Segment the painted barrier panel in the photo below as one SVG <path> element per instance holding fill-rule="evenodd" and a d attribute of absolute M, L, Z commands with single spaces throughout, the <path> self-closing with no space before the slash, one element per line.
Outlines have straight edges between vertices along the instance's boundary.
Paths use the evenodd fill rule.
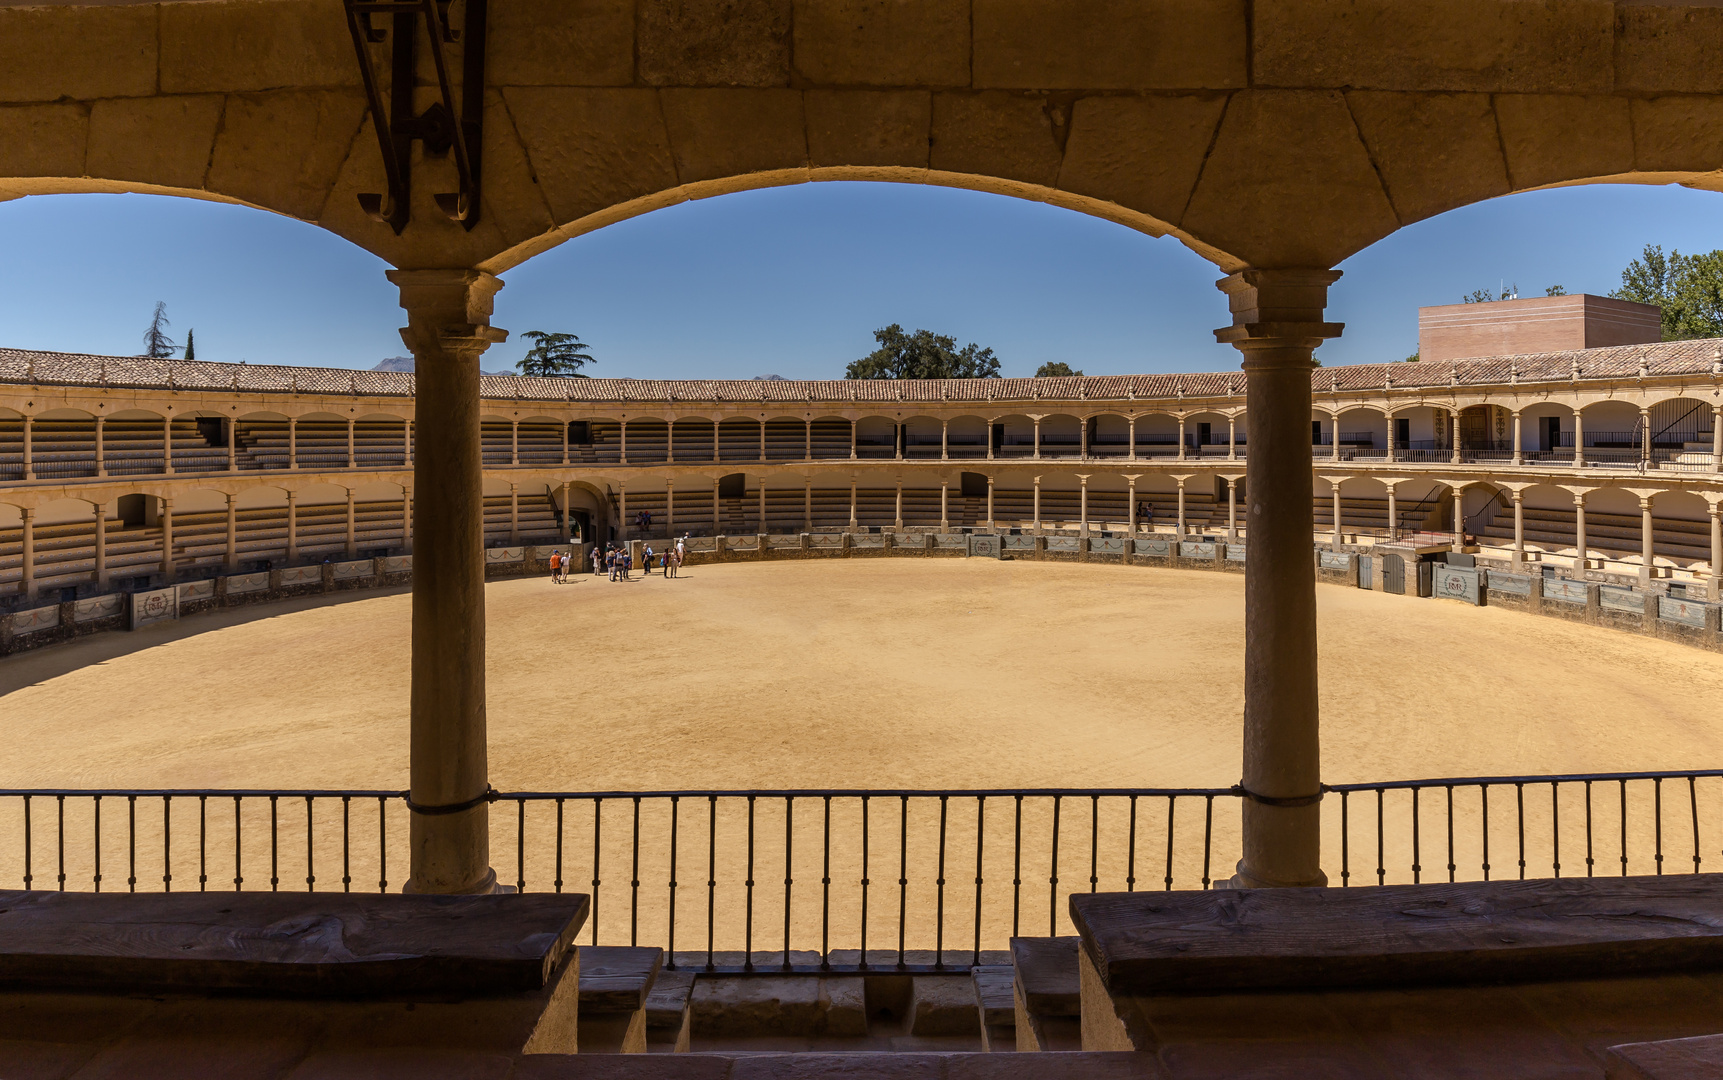
<path fill-rule="evenodd" d="M 19 634 L 57 627 L 60 622 L 58 605 L 13 612 L 11 619 L 12 630 L 15 634 Z"/>
<path fill-rule="evenodd" d="M 1486 584 L 1489 591 L 1509 595 L 1529 597 L 1531 589 L 1531 579 L 1530 575 L 1491 570 L 1487 574 Z"/>
<path fill-rule="evenodd" d="M 754 550 L 758 545 L 757 537 L 752 535 L 744 536 L 727 536 L 725 539 L 727 550 Z"/>
<path fill-rule="evenodd" d="M 1246 561 L 1246 549 L 1244 545 L 1236 544 L 1229 544 L 1226 546 L 1225 557 L 1226 561 L 1242 563 Z"/>
<path fill-rule="evenodd" d="M 1067 552 L 1074 553 L 1079 551 L 1079 538 L 1072 536 L 1046 536 L 1044 550 L 1049 551 Z"/>
<path fill-rule="evenodd" d="M 487 563 L 502 564 L 524 561 L 525 547 L 486 548 L 485 555 Z"/>
<path fill-rule="evenodd" d="M 799 549 L 801 544 L 799 535 L 768 535 L 767 540 L 767 548 L 778 549 Z"/>
<path fill-rule="evenodd" d="M 395 573 L 410 572 L 412 568 L 412 555 L 394 556 L 385 557 L 380 560 L 383 574 Z"/>
<path fill-rule="evenodd" d="M 1169 539 L 1146 538 L 1135 540 L 1135 554 L 1160 557 L 1170 557 L 1173 553 L 1173 541 Z"/>
<path fill-rule="evenodd" d="M 359 578 L 366 578 L 372 576 L 374 564 L 372 560 L 359 560 L 336 563 L 332 566 L 333 577 L 337 580 L 349 580 Z"/>
<path fill-rule="evenodd" d="M 74 602 L 73 617 L 75 623 L 88 622 L 122 613 L 124 609 L 124 600 L 121 594 L 108 594 Z"/>
<path fill-rule="evenodd" d="M 716 550 L 716 537 L 689 537 L 684 541 L 686 550 L 691 551 L 704 551 L 708 552 Z"/>
<path fill-rule="evenodd" d="M 1706 624 L 1706 615 L 1709 605 L 1703 602 L 1665 596 L 1659 597 L 1658 618 L 1703 629 Z"/>
<path fill-rule="evenodd" d="M 934 535 L 934 548 L 945 550 L 967 550 L 968 545 L 967 536 L 961 533 L 939 533 Z"/>
<path fill-rule="evenodd" d="M 248 574 L 232 575 L 226 578 L 226 592 L 230 595 L 267 591 L 269 587 L 269 572 L 257 572 Z"/>
<path fill-rule="evenodd" d="M 1352 553 L 1321 551 L 1319 555 L 1319 564 L 1322 569 L 1338 571 L 1347 571 L 1351 569 Z"/>
<path fill-rule="evenodd" d="M 182 583 L 177 586 L 178 601 L 181 605 L 192 602 L 213 599 L 215 594 L 215 583 L 213 579 Z"/>
<path fill-rule="evenodd" d="M 885 538 L 883 534 L 873 534 L 860 533 L 851 535 L 851 549 L 876 549 L 885 547 Z"/>
<path fill-rule="evenodd" d="M 178 619 L 177 589 L 171 587 L 152 591 L 132 594 L 130 628 L 135 630 L 145 626 Z"/>
<path fill-rule="evenodd" d="M 973 557 L 982 557 L 997 558 L 1003 553 L 1003 547 L 999 536 L 987 534 L 973 534 L 967 537 L 969 555 Z"/>
<path fill-rule="evenodd" d="M 1555 600 L 1582 605 L 1588 602 L 1586 583 L 1570 579 L 1546 578 L 1543 584 L 1543 595 L 1546 600 Z"/>
<path fill-rule="evenodd" d="M 1027 535 L 1006 535 L 1001 537 L 1002 546 L 1004 550 L 1029 551 L 1034 549 L 1034 537 Z"/>
<path fill-rule="evenodd" d="M 1439 565 L 1434 568 L 1432 587 L 1434 597 L 1457 599 L 1476 605 L 1480 602 L 1479 581 L 1479 572 L 1475 569 Z"/>
<path fill-rule="evenodd" d="M 1216 554 L 1216 544 L 1212 542 L 1195 542 L 1188 541 L 1179 543 L 1179 555 L 1185 558 L 1213 560 Z"/>
<path fill-rule="evenodd" d="M 840 548 L 844 542 L 841 534 L 810 534 L 810 547 L 819 548 Z"/>
<path fill-rule="evenodd" d="M 1603 586 L 1600 590 L 1600 603 L 1603 609 L 1642 614 L 1644 610 L 1644 600 L 1642 594 L 1630 588 Z"/>
<path fill-rule="evenodd" d="M 1109 538 L 1091 538 L 1090 543 L 1090 552 L 1095 553 L 1122 554 L 1125 549 L 1125 537 L 1111 537 Z"/>
<path fill-rule="evenodd" d="M 280 571 L 280 582 L 282 586 L 320 583 L 322 578 L 320 566 L 294 567 L 285 568 Z"/>

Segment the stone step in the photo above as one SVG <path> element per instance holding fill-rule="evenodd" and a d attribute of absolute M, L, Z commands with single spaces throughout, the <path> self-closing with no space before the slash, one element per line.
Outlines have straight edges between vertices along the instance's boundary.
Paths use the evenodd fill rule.
<path fill-rule="evenodd" d="M 987 1052 L 1016 1051 L 1016 1017 L 1013 967 L 1009 965 L 985 965 L 973 968 L 971 976 L 982 1029 L 983 1047 Z"/>
<path fill-rule="evenodd" d="M 1032 1057 L 963 1053 L 884 1053 L 722 1054 L 688 1054 L 672 1058 L 599 1055 L 531 1055 L 519 1058 L 509 1080 L 812 1080 L 1000 1080 L 1159 1080 L 1166 1075 L 1153 1054 L 1137 1052 L 1080 1052 L 1037 1055 Z"/>
<path fill-rule="evenodd" d="M 1081 1049 L 1080 1017 L 1081 1013 L 1078 937 L 1053 938 L 1011 938 L 1016 1018 L 1016 1044 L 1019 1051 L 1073 1051 Z"/>
<path fill-rule="evenodd" d="M 578 1048 L 583 1052 L 637 1054 L 647 1052 L 647 1021 L 646 1004 L 662 965 L 663 951 L 656 947 L 580 947 Z"/>

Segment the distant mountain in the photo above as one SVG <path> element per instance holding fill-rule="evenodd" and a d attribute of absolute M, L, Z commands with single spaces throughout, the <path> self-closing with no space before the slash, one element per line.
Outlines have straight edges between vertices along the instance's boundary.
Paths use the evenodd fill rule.
<path fill-rule="evenodd" d="M 788 381 L 785 377 L 775 374 L 756 375 L 749 381 Z"/>
<path fill-rule="evenodd" d="M 415 370 L 415 362 L 412 356 L 398 356 L 384 359 L 371 369 L 375 371 L 404 372 L 411 372 Z M 515 375 L 519 373 L 511 369 L 481 370 L 481 374 L 494 376 Z"/>

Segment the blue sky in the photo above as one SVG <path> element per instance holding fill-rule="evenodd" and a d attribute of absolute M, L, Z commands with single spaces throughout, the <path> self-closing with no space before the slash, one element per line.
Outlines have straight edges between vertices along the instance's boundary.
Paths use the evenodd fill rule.
<path fill-rule="evenodd" d="M 1211 331 L 1227 319 L 1215 269 L 1171 239 L 1156 239 L 1072 212 L 993 195 L 920 186 L 822 183 L 742 193 L 671 207 L 573 240 L 506 274 L 494 321 L 518 336 L 486 354 L 485 368 L 507 367 L 525 351 L 518 332 L 535 329 L 578 332 L 599 358 L 594 375 L 645 377 L 841 377 L 845 364 L 872 349 L 872 330 L 893 321 L 992 346 L 1008 375 L 1029 375 L 1042 361 L 1063 360 L 1091 374 L 1235 369 L 1237 354 L 1214 343 Z M 176 338 L 195 327 L 199 359 L 364 367 L 400 352 L 400 312 L 379 260 L 314 227 L 246 208 L 151 195 L 38 196 L 0 204 L 0 346 L 135 355 L 155 301 L 166 301 Z M 1345 336 L 1321 350 L 1327 364 L 1401 360 L 1416 347 L 1416 307 L 1455 301 L 1474 288 L 1516 284 L 1529 297 L 1556 283 L 1575 293 L 1616 288 L 1622 266 L 1650 242 L 1694 252 L 1723 247 L 1723 196 L 1671 187 L 1605 186 L 1531 192 L 1465 208 L 1409 227 L 1351 258 L 1331 296 L 1330 317 L 1349 324 Z"/>

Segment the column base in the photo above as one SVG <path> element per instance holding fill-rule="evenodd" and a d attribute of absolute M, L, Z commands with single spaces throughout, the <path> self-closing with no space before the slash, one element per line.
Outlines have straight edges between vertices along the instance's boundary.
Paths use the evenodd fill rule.
<path fill-rule="evenodd" d="M 515 887 L 499 883 L 493 868 L 487 868 L 485 876 L 472 887 L 440 895 L 485 895 L 512 894 L 518 891 Z M 402 894 L 419 894 L 423 893 L 410 878 L 402 887 Z"/>
<path fill-rule="evenodd" d="M 1232 889 L 1308 887 L 1327 887 L 1328 881 L 1325 873 L 1318 872 L 1316 877 L 1308 880 L 1294 881 L 1279 881 L 1258 877 L 1246 868 L 1241 859 L 1236 868 L 1238 872 L 1223 885 L 1217 883 L 1217 887 Z"/>

